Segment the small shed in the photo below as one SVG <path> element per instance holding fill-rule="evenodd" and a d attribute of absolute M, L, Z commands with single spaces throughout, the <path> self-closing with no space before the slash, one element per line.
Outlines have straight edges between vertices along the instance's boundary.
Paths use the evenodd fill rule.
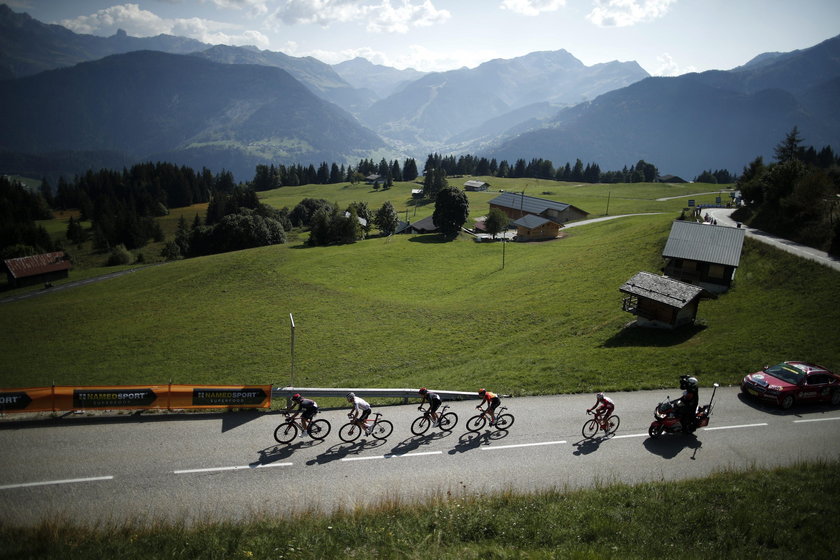
<path fill-rule="evenodd" d="M 700 299 L 704 292 L 703 288 L 663 276 L 656 275 L 648 272 L 639 272 L 618 289 L 627 295 L 623 301 L 622 309 L 635 315 L 639 326 L 671 329 L 695 322 Z"/>
<path fill-rule="evenodd" d="M 528 214 L 512 222 L 517 229 L 517 241 L 532 241 L 554 239 L 559 236 L 559 230 L 564 226 L 549 219 L 531 214 Z"/>
<path fill-rule="evenodd" d="M 729 289 L 733 281 L 740 259 L 745 233 L 745 229 L 684 220 L 677 220 L 673 222 L 670 234 L 662 254 L 667 263 L 663 269 L 664 274 L 682 281 L 700 286 L 714 293 L 722 293 Z"/>
<path fill-rule="evenodd" d="M 365 182 L 368 184 L 373 184 L 377 182 L 378 181 L 382 180 L 382 177 L 378 174 L 372 174 L 365 177 Z"/>
<path fill-rule="evenodd" d="M 489 187 L 488 183 L 483 181 L 473 180 L 469 180 L 464 183 L 464 187 L 466 191 L 487 191 Z"/>
<path fill-rule="evenodd" d="M 71 263 L 63 251 L 54 252 L 31 256 L 8 259 L 3 261 L 4 267 L 6 271 L 9 285 L 15 288 L 25 286 L 51 282 L 51 281 L 68 277 Z"/>

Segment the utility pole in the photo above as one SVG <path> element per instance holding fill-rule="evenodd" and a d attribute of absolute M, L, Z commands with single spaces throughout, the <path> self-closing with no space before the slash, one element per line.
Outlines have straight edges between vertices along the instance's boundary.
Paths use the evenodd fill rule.
<path fill-rule="evenodd" d="M 294 388 L 295 382 L 294 371 L 295 349 L 295 324 L 294 319 L 292 313 L 290 313 L 291 335 L 291 363 L 290 382 L 290 386 Z"/>
<path fill-rule="evenodd" d="M 609 191 L 608 194 L 608 199 L 606 209 L 606 214 L 604 215 L 608 216 L 609 214 L 609 207 L 611 195 L 611 191 Z"/>

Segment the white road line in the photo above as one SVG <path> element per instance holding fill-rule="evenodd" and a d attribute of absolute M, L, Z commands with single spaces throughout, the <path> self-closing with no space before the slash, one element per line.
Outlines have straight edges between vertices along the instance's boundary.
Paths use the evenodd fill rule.
<path fill-rule="evenodd" d="M 374 456 L 360 457 L 351 457 L 343 458 L 340 460 L 345 462 L 356 461 L 397 458 L 435 455 L 439 455 L 443 453 L 442 451 L 430 451 L 428 452 L 423 452 L 399 454 L 390 454 Z"/>
<path fill-rule="evenodd" d="M 704 431 L 711 431 L 718 430 L 733 429 L 754 427 L 767 426 L 767 423 L 757 423 L 755 424 L 737 425 L 731 426 L 727 426 L 715 427 L 711 428 L 707 427 L 703 428 Z"/>
<path fill-rule="evenodd" d="M 647 437 L 650 435 L 647 433 L 639 433 L 641 434 L 636 434 L 616 435 L 611 437 L 610 439 L 634 438 L 639 437 Z"/>
<path fill-rule="evenodd" d="M 524 444 L 519 444 L 502 446 L 484 447 L 478 448 L 486 451 L 491 450 L 495 450 L 517 448 L 538 446 L 555 445 L 568 443 L 564 440 L 562 441 L 558 441 L 544 442 Z"/>
<path fill-rule="evenodd" d="M 37 482 L 14 484 L 0 486 L 0 490 L 49 485 L 65 484 L 74 483 L 99 481 L 112 480 L 114 476 L 102 476 L 100 477 L 95 477 L 59 480 Z"/>
<path fill-rule="evenodd" d="M 287 463 L 281 463 L 259 464 L 254 466 L 248 465 L 224 467 L 220 467 L 196 469 L 178 470 L 172 472 L 175 474 L 185 474 L 209 472 L 231 471 L 263 468 L 282 467 L 291 466 L 294 464 L 287 461 Z"/>
<path fill-rule="evenodd" d="M 798 420 L 792 421 L 795 423 L 800 423 L 819 422 L 836 420 L 840 420 L 840 417 L 833 417 L 829 418 L 807 419 Z"/>

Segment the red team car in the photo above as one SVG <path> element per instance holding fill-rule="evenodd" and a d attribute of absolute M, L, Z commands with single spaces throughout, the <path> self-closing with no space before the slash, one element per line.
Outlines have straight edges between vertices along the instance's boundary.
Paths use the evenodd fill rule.
<path fill-rule="evenodd" d="M 742 379 L 741 388 L 743 393 L 778 405 L 783 409 L 788 409 L 796 403 L 805 402 L 828 402 L 833 406 L 840 405 L 840 377 L 821 366 L 800 361 L 788 361 L 764 368 L 762 371 L 747 375 Z"/>

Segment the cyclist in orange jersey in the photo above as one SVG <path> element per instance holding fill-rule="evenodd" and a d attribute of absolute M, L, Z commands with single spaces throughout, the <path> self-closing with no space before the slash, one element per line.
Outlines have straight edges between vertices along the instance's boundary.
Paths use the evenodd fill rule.
<path fill-rule="evenodd" d="M 482 398 L 482 403 L 475 408 L 482 410 L 482 405 L 487 404 L 487 409 L 486 409 L 490 416 L 490 426 L 495 426 L 495 410 L 500 404 L 500 398 L 495 394 L 483 388 L 478 391 L 478 393 Z"/>

